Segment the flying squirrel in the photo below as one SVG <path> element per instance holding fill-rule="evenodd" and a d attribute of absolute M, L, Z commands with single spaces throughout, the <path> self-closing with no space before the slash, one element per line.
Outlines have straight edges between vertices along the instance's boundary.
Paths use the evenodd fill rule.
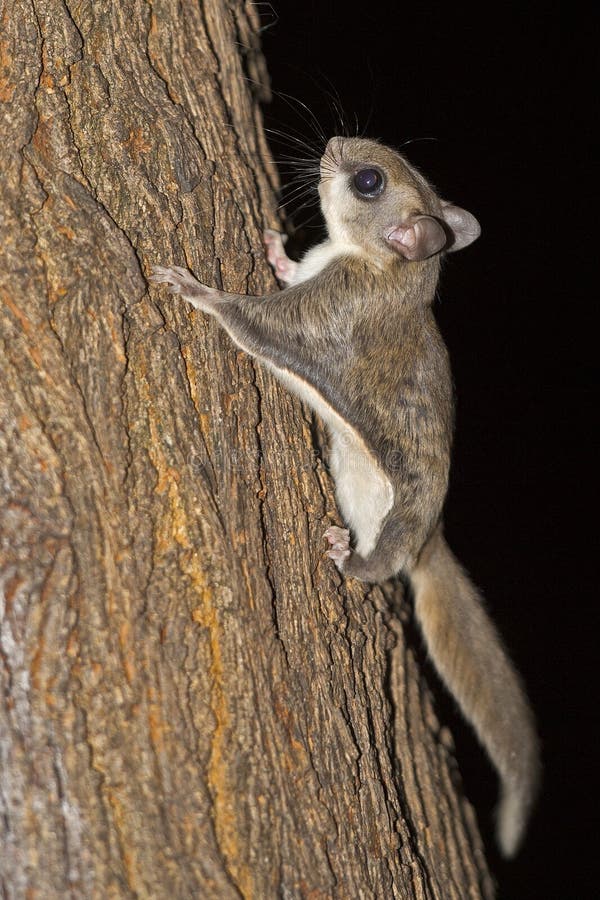
<path fill-rule="evenodd" d="M 200 284 L 186 268 L 153 266 L 152 281 L 165 284 L 197 309 L 214 316 L 236 344 L 266 366 L 322 418 L 330 434 L 330 462 L 339 510 L 348 528 L 330 527 L 325 533 L 331 557 L 343 575 L 375 584 L 399 575 L 410 583 L 417 617 L 432 661 L 499 772 L 500 796 L 497 813 L 497 840 L 503 856 L 512 857 L 520 846 L 538 787 L 540 766 L 534 719 L 518 676 L 472 582 L 447 545 L 442 531 L 442 510 L 447 491 L 454 417 L 452 381 L 448 355 L 432 313 L 442 254 L 466 247 L 481 234 L 474 215 L 439 198 L 424 177 L 399 153 L 371 139 L 334 137 L 329 141 L 320 163 L 319 196 L 328 236 L 296 263 L 287 257 L 281 234 L 265 231 L 267 255 L 284 290 L 260 297 L 228 293 Z"/>

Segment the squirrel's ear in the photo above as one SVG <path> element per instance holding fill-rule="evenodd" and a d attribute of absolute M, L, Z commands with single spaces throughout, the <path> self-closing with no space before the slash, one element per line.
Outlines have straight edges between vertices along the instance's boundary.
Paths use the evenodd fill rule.
<path fill-rule="evenodd" d="M 442 206 L 442 215 L 444 223 L 447 225 L 450 235 L 445 248 L 448 252 L 459 250 L 467 246 L 477 239 L 481 233 L 481 228 L 478 221 L 472 214 L 465 210 L 450 203 L 444 202 Z"/>
<path fill-rule="evenodd" d="M 387 239 L 396 251 L 409 260 L 423 260 L 437 253 L 447 244 L 448 236 L 444 228 L 436 218 L 425 215 L 412 217 L 387 235 Z"/>

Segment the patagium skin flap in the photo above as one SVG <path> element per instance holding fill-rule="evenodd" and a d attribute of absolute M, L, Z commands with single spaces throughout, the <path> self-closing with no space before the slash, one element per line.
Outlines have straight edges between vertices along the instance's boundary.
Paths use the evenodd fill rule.
<path fill-rule="evenodd" d="M 342 574 L 376 584 L 399 574 L 411 582 L 417 615 L 432 661 L 483 744 L 501 779 L 496 833 L 502 854 L 511 858 L 520 846 L 539 783 L 539 752 L 534 720 L 519 678 L 471 580 L 451 552 L 443 536 L 442 511 L 447 491 L 453 427 L 452 381 L 447 352 L 432 313 L 442 254 L 465 248 L 481 234 L 474 215 L 439 198 L 424 177 L 399 153 L 370 139 L 332 137 L 320 162 L 319 194 L 328 237 L 295 263 L 286 256 L 281 234 L 265 231 L 266 254 L 284 289 L 262 297 L 231 294 L 200 284 L 186 268 L 154 266 L 152 278 L 217 320 L 236 344 L 265 365 L 324 420 L 330 435 L 330 459 L 339 510 L 346 527 L 331 526 L 325 534 L 329 554 Z"/>

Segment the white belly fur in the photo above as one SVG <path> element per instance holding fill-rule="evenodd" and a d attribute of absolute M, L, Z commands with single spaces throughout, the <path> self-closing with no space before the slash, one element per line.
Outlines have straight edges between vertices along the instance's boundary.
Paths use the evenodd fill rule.
<path fill-rule="evenodd" d="M 365 557 L 374 549 L 384 520 L 393 503 L 393 487 L 357 432 L 346 423 L 311 385 L 292 373 L 266 363 L 285 386 L 303 400 L 320 416 L 328 427 L 331 436 L 330 465 L 336 488 L 336 497 L 341 514 L 354 535 L 356 552 Z"/>
<path fill-rule="evenodd" d="M 383 522 L 393 503 L 393 487 L 357 432 L 349 426 L 311 385 L 289 371 L 278 368 L 263 360 L 285 386 L 311 407 L 321 418 L 327 426 L 331 435 L 330 466 L 335 481 L 337 502 L 342 517 L 353 533 L 356 551 L 363 556 L 368 556 L 375 547 Z M 334 240 L 328 239 L 308 251 L 297 265 L 293 278 L 290 283 L 296 284 L 315 276 L 338 255 L 352 253 L 360 254 L 360 249 L 344 240 Z"/>
<path fill-rule="evenodd" d="M 308 250 L 297 264 L 293 277 L 289 284 L 298 284 L 316 275 L 338 256 L 353 254 L 360 255 L 361 249 L 347 242 L 341 243 L 328 239 Z"/>

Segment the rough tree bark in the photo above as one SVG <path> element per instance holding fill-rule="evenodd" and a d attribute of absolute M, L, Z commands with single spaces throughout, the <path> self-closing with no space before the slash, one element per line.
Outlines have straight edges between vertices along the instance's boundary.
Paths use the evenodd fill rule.
<path fill-rule="evenodd" d="M 203 281 L 255 294 L 274 286 L 260 242 L 263 226 L 276 226 L 272 165 L 264 142 L 257 96 L 246 77 L 265 84 L 254 3 L 11 0 L 0 16 L 1 181 L 0 266 L 0 464 L 1 468 L 0 789 L 1 894 L 5 898 L 304 898 L 479 897 L 493 894 L 472 812 L 457 788 L 450 739 L 436 720 L 423 675 L 383 592 L 343 583 L 323 554 L 322 532 L 337 519 L 327 472 L 315 451 L 308 412 L 234 347 L 217 325 L 145 283 L 152 262 L 189 264 Z"/>

